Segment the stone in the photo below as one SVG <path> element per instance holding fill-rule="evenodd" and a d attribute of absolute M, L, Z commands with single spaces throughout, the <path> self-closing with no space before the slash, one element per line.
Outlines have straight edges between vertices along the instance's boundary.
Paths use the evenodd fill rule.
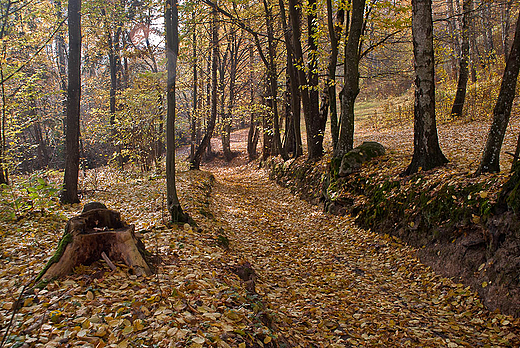
<path fill-rule="evenodd" d="M 385 154 L 385 150 L 384 146 L 376 142 L 364 142 L 364 143 L 345 154 L 342 158 L 338 173 L 340 177 L 349 175 L 359 170 L 362 164 L 374 158 Z"/>

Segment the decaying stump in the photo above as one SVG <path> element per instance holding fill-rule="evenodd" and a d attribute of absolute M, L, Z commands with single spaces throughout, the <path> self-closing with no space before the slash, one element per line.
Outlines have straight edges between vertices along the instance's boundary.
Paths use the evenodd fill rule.
<path fill-rule="evenodd" d="M 85 211 L 69 220 L 66 226 L 64 235 L 60 241 L 58 249 L 45 268 L 38 276 L 38 280 L 50 280 L 71 273 L 76 266 L 83 265 L 88 265 L 102 258 L 122 262 L 129 266 L 135 275 L 149 275 L 153 272 L 143 256 L 145 252 L 143 243 L 135 236 L 134 225 L 127 225 L 121 220 L 120 213 L 109 209 L 105 209 L 100 206 L 95 206 L 94 209 Z"/>

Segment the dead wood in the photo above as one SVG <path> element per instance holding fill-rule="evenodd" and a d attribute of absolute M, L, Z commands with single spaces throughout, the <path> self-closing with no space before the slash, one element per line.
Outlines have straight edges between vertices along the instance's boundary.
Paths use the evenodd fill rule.
<path fill-rule="evenodd" d="M 128 225 L 121 220 L 120 213 L 112 210 L 102 208 L 89 210 L 69 220 L 66 226 L 64 235 L 60 241 L 56 253 L 49 261 L 46 267 L 38 276 L 38 280 L 51 280 L 70 273 L 79 265 L 89 265 L 105 256 L 113 262 L 122 262 L 129 266 L 135 275 L 149 275 L 153 272 L 144 257 L 145 252 L 143 243 L 135 236 L 134 225 Z"/>

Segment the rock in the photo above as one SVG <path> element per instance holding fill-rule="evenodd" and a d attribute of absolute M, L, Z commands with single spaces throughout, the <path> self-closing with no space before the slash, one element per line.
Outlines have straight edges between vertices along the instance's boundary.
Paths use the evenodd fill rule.
<path fill-rule="evenodd" d="M 376 142 L 364 142 L 364 143 L 350 151 L 344 155 L 341 161 L 338 174 L 340 177 L 348 175 L 360 169 L 362 164 L 363 163 L 372 159 L 372 158 L 380 156 L 385 154 L 385 148 L 380 144 Z"/>
<path fill-rule="evenodd" d="M 348 175 L 360 169 L 362 163 L 364 162 L 364 159 L 361 152 L 361 155 L 358 149 L 353 149 L 343 156 L 338 174 L 340 177 Z"/>
<path fill-rule="evenodd" d="M 367 161 L 373 158 L 384 155 L 386 151 L 385 150 L 384 146 L 379 143 L 371 141 L 369 142 L 365 142 L 356 148 L 357 149 L 361 150 L 364 154 L 366 158 Z"/>

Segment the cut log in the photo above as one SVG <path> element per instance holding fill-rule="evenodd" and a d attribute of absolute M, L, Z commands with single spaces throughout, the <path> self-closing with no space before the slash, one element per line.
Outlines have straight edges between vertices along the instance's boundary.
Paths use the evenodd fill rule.
<path fill-rule="evenodd" d="M 48 281 L 70 273 L 79 265 L 89 265 L 102 258 L 103 253 L 111 260 L 115 262 L 122 262 L 129 266 L 133 273 L 139 276 L 152 274 L 151 268 L 144 257 L 145 252 L 143 243 L 135 236 L 134 225 L 125 224 L 121 219 L 119 212 L 107 209 L 93 209 L 85 212 L 69 220 L 66 226 L 64 235 L 60 241 L 55 255 L 50 259 L 45 268 L 38 276 L 37 280 Z"/>

